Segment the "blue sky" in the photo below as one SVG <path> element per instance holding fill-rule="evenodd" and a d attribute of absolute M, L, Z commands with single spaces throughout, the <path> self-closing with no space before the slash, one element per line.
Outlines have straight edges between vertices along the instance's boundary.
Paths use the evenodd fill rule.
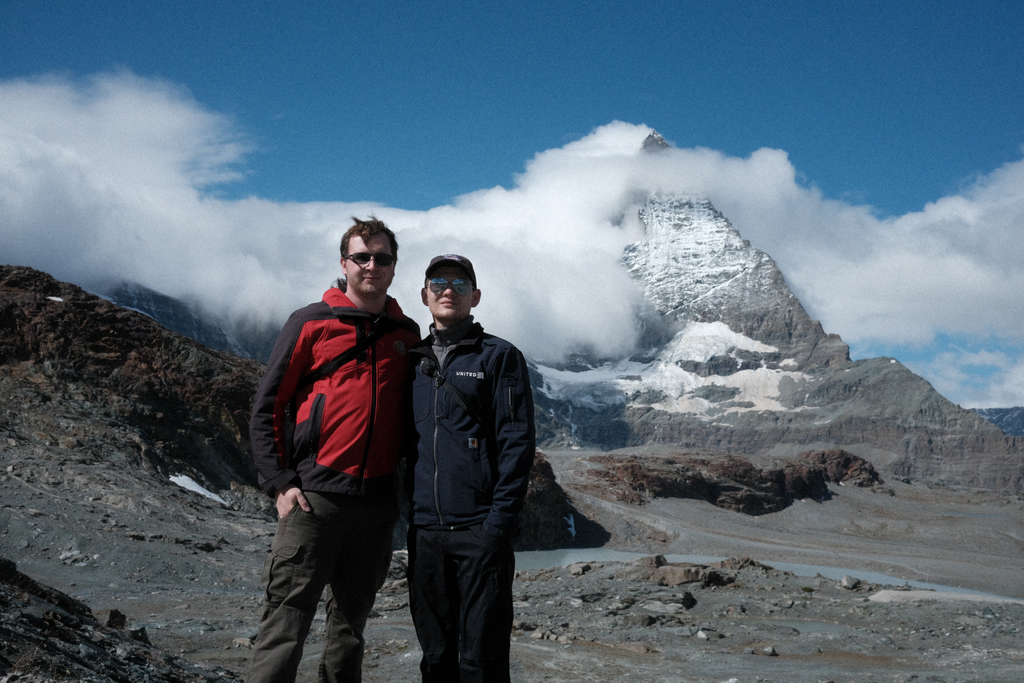
<path fill-rule="evenodd" d="M 499 257 L 513 236 L 558 250 L 606 243 L 605 261 L 621 246 L 598 225 L 570 227 L 550 246 L 553 187 L 580 187 L 564 180 L 594 158 L 619 153 L 654 128 L 679 149 L 678 191 L 706 191 L 748 240 L 774 257 L 810 313 L 851 344 L 855 357 L 887 354 L 901 359 L 953 400 L 968 405 L 1024 405 L 1024 321 L 1020 243 L 1024 122 L 1024 8 L 1019 2 L 376 2 L 183 2 L 2 0 L 0 15 L 0 140 L 12 161 L 0 178 L 0 256 L 82 280 L 119 259 L 92 247 L 99 230 L 110 245 L 124 242 L 100 221 L 163 238 L 165 251 L 130 250 L 138 260 L 118 267 L 163 291 L 240 301 L 230 284 L 264 273 L 272 311 L 294 308 L 325 279 L 319 272 L 305 285 L 304 272 L 333 269 L 332 258 L 317 264 L 318 250 L 351 212 L 374 210 L 406 233 L 411 254 L 425 258 L 440 237 L 494 256 L 495 267 L 537 264 Z M 517 307 L 510 295 L 487 311 L 509 335 L 534 333 L 523 321 L 548 300 L 526 296 Z M 509 223 L 503 238 L 484 228 L 455 228 L 470 215 L 502 225 L 489 211 L 514 211 L 533 216 L 532 228 Z M 197 223 L 223 273 L 173 261 L 196 241 Z M 285 266 L 254 247 L 238 251 L 237 242 L 258 238 L 304 254 Z M 99 199 L 82 200 L 75 187 L 92 172 Z M 57 164 L 31 175 L 24 158 Z M 534 213 L 511 201 L 518 195 L 546 211 Z M 74 246 L 79 266 L 59 257 Z M 244 275 L 231 271 L 239 261 L 251 266 Z M 707 176 L 687 182 L 697 167 Z"/>

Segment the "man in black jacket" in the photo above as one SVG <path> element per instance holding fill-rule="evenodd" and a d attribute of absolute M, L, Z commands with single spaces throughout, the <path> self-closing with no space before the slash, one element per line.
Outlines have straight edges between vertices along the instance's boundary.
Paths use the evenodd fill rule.
<path fill-rule="evenodd" d="M 521 353 L 509 342 L 485 333 L 469 313 L 481 300 L 472 263 L 463 256 L 450 254 L 433 258 L 426 271 L 426 282 L 421 294 L 432 315 L 431 334 L 410 351 L 414 361 L 413 408 L 417 449 L 407 471 L 412 514 L 409 535 L 409 579 L 411 612 L 423 654 L 420 667 L 424 683 L 508 682 L 514 563 L 512 546 L 535 452 L 534 408 L 526 363 Z"/>

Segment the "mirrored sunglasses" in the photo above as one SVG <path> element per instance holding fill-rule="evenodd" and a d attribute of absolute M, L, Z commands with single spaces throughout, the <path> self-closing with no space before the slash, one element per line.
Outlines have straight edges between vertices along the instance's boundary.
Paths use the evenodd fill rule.
<path fill-rule="evenodd" d="M 395 262 L 395 258 L 391 255 L 386 253 L 372 253 L 362 252 L 360 253 L 350 254 L 344 257 L 350 259 L 360 266 L 364 266 L 368 264 L 371 259 L 375 261 L 376 265 L 382 267 L 390 266 Z"/>
<path fill-rule="evenodd" d="M 473 290 L 473 285 L 469 280 L 459 278 L 455 279 L 437 278 L 432 278 L 429 283 L 429 287 L 432 292 L 437 295 L 441 294 L 450 287 L 458 294 L 464 296 L 470 294 Z"/>

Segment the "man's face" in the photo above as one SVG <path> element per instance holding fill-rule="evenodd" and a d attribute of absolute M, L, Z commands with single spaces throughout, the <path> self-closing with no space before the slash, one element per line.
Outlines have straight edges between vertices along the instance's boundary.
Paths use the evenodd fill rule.
<path fill-rule="evenodd" d="M 395 264 L 380 266 L 375 259 L 361 266 L 350 258 L 341 260 L 343 272 L 347 281 L 347 292 L 352 293 L 361 298 L 372 299 L 385 295 L 392 282 L 395 272 Z M 352 235 L 347 246 L 348 255 L 362 253 L 391 255 L 391 246 L 388 238 L 385 234 L 372 235 L 365 243 L 362 237 Z"/>
<path fill-rule="evenodd" d="M 439 294 L 434 293 L 429 286 L 425 286 L 421 292 L 423 303 L 428 306 L 437 328 L 442 329 L 457 324 L 469 316 L 472 308 L 479 304 L 481 293 L 479 289 L 474 289 L 470 294 L 460 295 L 451 287 L 450 282 L 448 287 Z M 445 266 L 434 270 L 431 274 L 430 278 L 461 279 L 469 280 L 467 274 L 461 268 Z"/>

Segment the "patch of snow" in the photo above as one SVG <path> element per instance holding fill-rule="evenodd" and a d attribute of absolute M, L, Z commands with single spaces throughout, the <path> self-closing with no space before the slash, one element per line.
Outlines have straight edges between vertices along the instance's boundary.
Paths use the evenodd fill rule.
<path fill-rule="evenodd" d="M 679 386 L 675 392 L 662 390 L 667 396 L 666 400 L 652 404 L 654 408 L 668 412 L 705 414 L 712 404 L 705 400 L 684 394 L 697 386 L 718 386 L 738 389 L 739 391 L 731 401 L 737 403 L 747 403 L 751 405 L 732 405 L 727 408 L 726 413 L 757 411 L 783 411 L 788 409 L 778 401 L 780 383 L 786 376 L 798 382 L 807 379 L 803 373 L 758 368 L 749 370 L 742 370 L 726 376 L 701 377 L 687 373 L 695 386 L 688 382 Z"/>
<path fill-rule="evenodd" d="M 771 353 L 779 350 L 775 347 L 767 345 L 732 330 L 724 322 L 717 321 L 709 323 L 691 322 L 667 344 L 657 358 L 665 362 L 693 361 L 706 362 L 716 356 L 725 355 L 736 349 L 762 353 Z"/>
<path fill-rule="evenodd" d="M 192 479 L 186 475 L 178 475 L 170 476 L 170 481 L 190 491 L 197 493 L 214 500 L 222 504 L 227 505 L 226 501 L 218 495 L 207 490 Z"/>
<path fill-rule="evenodd" d="M 49 296 L 48 299 L 52 301 L 59 302 L 63 302 L 63 298 L 53 296 Z"/>
<path fill-rule="evenodd" d="M 621 381 L 623 377 L 639 376 L 649 365 L 627 361 L 602 365 L 582 372 L 559 370 L 542 365 L 536 366 L 544 380 L 543 385 L 533 388 L 554 400 L 566 401 L 576 406 L 597 410 L 610 406 L 625 403 L 625 398 Z"/>
<path fill-rule="evenodd" d="M 562 371 L 539 365 L 538 369 L 544 381 L 536 390 L 554 400 L 567 402 L 574 406 L 597 411 L 627 402 L 636 405 L 649 405 L 659 410 L 675 413 L 690 413 L 705 417 L 714 404 L 693 394 L 694 390 L 705 386 L 719 386 L 738 390 L 726 412 L 780 411 L 789 409 L 779 402 L 780 384 L 785 377 L 799 383 L 809 381 L 810 377 L 800 372 L 762 368 L 741 370 L 726 376 L 701 376 L 683 369 L 676 364 L 659 360 L 645 364 L 627 361 L 607 364 L 581 372 Z"/>

